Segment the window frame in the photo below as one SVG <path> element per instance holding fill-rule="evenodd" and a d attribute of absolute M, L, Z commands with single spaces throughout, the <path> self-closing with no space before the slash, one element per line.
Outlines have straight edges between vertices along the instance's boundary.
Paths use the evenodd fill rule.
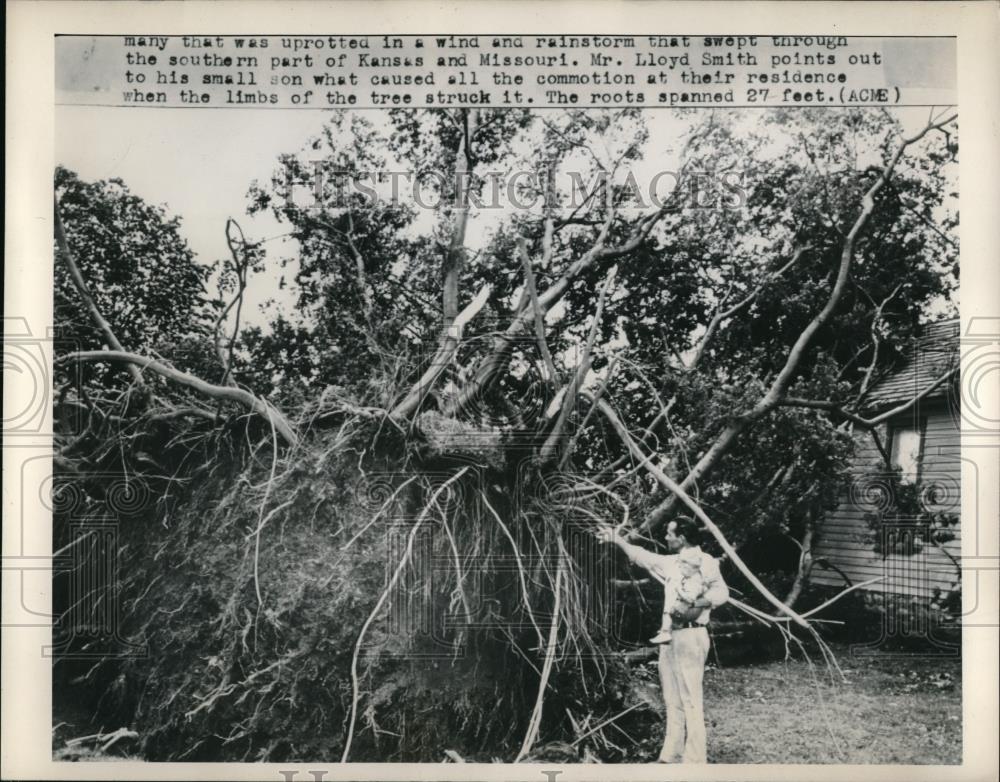
<path fill-rule="evenodd" d="M 887 451 L 889 468 L 894 470 L 900 469 L 902 479 L 906 482 L 906 476 L 902 474 L 901 467 L 893 462 L 894 454 L 896 450 L 897 437 L 900 430 L 916 431 L 918 438 L 918 445 L 916 461 L 916 471 L 912 484 L 919 487 L 922 483 L 925 451 L 927 415 L 921 415 L 903 419 L 897 419 L 887 422 Z"/>

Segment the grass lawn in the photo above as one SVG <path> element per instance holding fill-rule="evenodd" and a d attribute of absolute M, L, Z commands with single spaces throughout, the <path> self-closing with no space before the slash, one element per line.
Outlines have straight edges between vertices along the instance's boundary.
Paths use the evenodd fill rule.
<path fill-rule="evenodd" d="M 962 759 L 961 660 L 957 658 L 932 659 L 911 654 L 903 656 L 852 656 L 847 648 L 834 649 L 847 681 L 834 681 L 820 662 L 814 670 L 803 660 L 718 668 L 711 657 L 705 679 L 706 720 L 708 728 L 708 758 L 710 763 L 841 763 L 960 764 Z M 638 742 L 643 756 L 630 762 L 654 761 L 662 738 L 662 726 L 651 722 L 648 733 Z M 653 664 L 645 666 L 647 675 L 653 675 Z"/>
<path fill-rule="evenodd" d="M 831 677 L 821 661 L 812 666 L 803 659 L 720 666 L 712 655 L 705 673 L 705 699 L 709 762 L 739 764 L 770 763 L 803 764 L 960 764 L 962 759 L 961 661 L 958 657 L 932 658 L 912 654 L 852 656 L 848 647 L 834 648 L 846 681 Z M 649 707 L 636 710 L 605 731 L 620 750 L 606 757 L 595 735 L 585 743 L 594 754 L 547 758 L 561 762 L 592 762 L 601 757 L 605 762 L 650 763 L 656 760 L 663 740 L 663 713 Z M 56 760 L 97 760 L 113 758 L 91 747 L 64 745 L 64 739 L 81 733 L 82 728 L 64 725 L 54 731 Z M 662 709 L 655 661 L 636 665 L 632 685 L 641 700 Z M 492 756 L 468 757 L 471 761 L 490 762 Z M 112 751 L 118 760 L 121 746 Z"/>

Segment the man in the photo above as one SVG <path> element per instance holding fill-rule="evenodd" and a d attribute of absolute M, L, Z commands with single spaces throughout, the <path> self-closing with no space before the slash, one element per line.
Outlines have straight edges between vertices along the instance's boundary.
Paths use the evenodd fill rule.
<path fill-rule="evenodd" d="M 665 763 L 706 763 L 706 733 L 703 708 L 703 674 L 709 648 L 708 625 L 710 610 L 725 603 L 729 597 L 729 590 L 720 573 L 718 562 L 696 545 L 699 529 L 695 521 L 686 516 L 669 523 L 665 539 L 671 555 L 653 553 L 629 542 L 611 527 L 602 527 L 596 534 L 602 543 L 613 542 L 635 563 L 643 567 L 664 584 L 666 593 L 680 577 L 678 555 L 683 550 L 687 556 L 695 552 L 701 556 L 705 590 L 687 614 L 673 617 L 673 642 L 659 646 L 659 671 L 666 712 L 665 740 L 658 761 Z"/>

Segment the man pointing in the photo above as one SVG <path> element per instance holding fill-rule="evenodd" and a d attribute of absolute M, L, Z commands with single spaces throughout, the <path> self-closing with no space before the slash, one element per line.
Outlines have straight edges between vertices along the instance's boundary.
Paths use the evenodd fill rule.
<path fill-rule="evenodd" d="M 688 558 L 694 553 L 700 556 L 704 590 L 685 614 L 672 616 L 672 641 L 661 645 L 659 653 L 659 672 L 666 713 L 665 739 L 658 761 L 666 763 L 706 763 L 706 734 L 703 706 L 703 675 L 709 647 L 707 626 L 711 609 L 720 606 L 729 599 L 729 591 L 720 573 L 718 562 L 696 545 L 699 529 L 695 521 L 686 516 L 669 523 L 665 539 L 671 554 L 658 554 L 628 542 L 612 527 L 602 527 L 596 535 L 602 543 L 614 542 L 634 563 L 644 568 L 664 584 L 665 595 L 676 589 L 681 577 L 679 555 L 682 550 Z"/>

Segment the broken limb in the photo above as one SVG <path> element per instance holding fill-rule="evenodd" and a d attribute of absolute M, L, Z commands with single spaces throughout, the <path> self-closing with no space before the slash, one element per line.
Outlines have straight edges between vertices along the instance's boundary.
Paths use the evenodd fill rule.
<path fill-rule="evenodd" d="M 407 417 L 418 409 L 441 373 L 450 362 L 458 349 L 464 326 L 476 316 L 485 304 L 491 292 L 491 286 L 485 285 L 476 296 L 451 323 L 443 333 L 441 343 L 430 364 L 421 377 L 410 389 L 403 399 L 391 410 L 390 417 L 398 419 Z"/>

